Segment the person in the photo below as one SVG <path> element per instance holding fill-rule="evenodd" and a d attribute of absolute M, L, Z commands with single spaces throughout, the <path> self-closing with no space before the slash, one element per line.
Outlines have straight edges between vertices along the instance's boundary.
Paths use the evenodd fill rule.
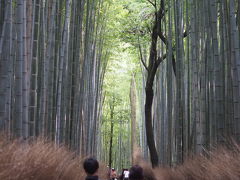
<path fill-rule="evenodd" d="M 124 174 L 123 178 L 124 180 L 128 180 L 129 178 L 129 171 L 130 170 L 126 169 L 123 174 Z"/>
<path fill-rule="evenodd" d="M 128 180 L 129 178 L 129 173 L 128 169 L 124 169 L 123 168 L 122 173 L 119 177 L 120 180 Z"/>
<path fill-rule="evenodd" d="M 86 180 L 99 180 L 99 178 L 97 174 L 98 174 L 99 164 L 97 160 L 95 158 L 91 157 L 86 159 L 85 160 L 83 164 L 84 169 L 87 175 L 85 179 Z"/>
<path fill-rule="evenodd" d="M 112 180 L 116 180 L 117 176 L 117 174 L 115 168 L 112 168 L 111 170 L 110 179 Z"/>
<path fill-rule="evenodd" d="M 139 165 L 135 165 L 131 167 L 129 171 L 129 180 L 143 180 L 144 178 L 143 174 L 143 170 L 142 167 L 139 166 Z"/>

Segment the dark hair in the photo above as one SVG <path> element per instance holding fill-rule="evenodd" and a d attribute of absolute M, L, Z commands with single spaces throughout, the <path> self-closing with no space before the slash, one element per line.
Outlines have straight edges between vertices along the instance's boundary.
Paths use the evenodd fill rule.
<path fill-rule="evenodd" d="M 129 174 L 129 179 L 132 180 L 143 180 L 143 171 L 142 167 L 138 166 L 139 165 L 135 165 L 131 167 L 129 171 L 130 171 Z"/>
<path fill-rule="evenodd" d="M 91 157 L 92 158 L 88 158 L 84 161 L 83 165 L 84 169 L 86 172 L 87 173 L 91 175 L 95 173 L 99 167 L 99 163 L 98 162 L 95 158 Z"/>

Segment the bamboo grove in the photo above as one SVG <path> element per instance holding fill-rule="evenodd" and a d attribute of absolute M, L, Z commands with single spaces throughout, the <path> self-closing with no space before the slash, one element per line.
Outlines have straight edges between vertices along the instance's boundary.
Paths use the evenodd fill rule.
<path fill-rule="evenodd" d="M 156 150 L 159 157 L 159 163 L 163 165 L 174 165 L 183 162 L 185 158 L 194 153 L 205 153 L 220 144 L 226 144 L 231 138 L 239 142 L 240 138 L 239 103 L 239 74 L 240 52 L 239 47 L 240 43 L 239 36 L 240 31 L 239 27 L 240 9 L 240 1 L 228 0 L 163 0 L 159 2 L 148 0 L 156 10 L 155 17 L 159 12 L 163 13 L 157 17 L 160 25 L 156 40 L 156 53 L 161 59 L 157 68 L 154 84 L 154 94 L 152 110 L 152 127 L 154 134 Z M 147 59 L 149 44 L 144 46 L 140 38 L 139 44 L 140 56 L 142 60 L 143 74 L 143 87 L 147 89 L 148 78 L 151 76 L 151 67 L 147 66 L 151 61 L 152 45 L 149 52 L 150 56 L 149 60 Z M 142 137 L 142 146 L 146 159 L 148 156 L 147 142 L 143 132 Z M 142 130 L 144 133 L 144 114 L 146 111 L 142 108 L 143 126 Z M 153 166 L 157 166 L 156 162 L 152 161 Z M 154 26 L 150 33 L 154 34 Z M 152 67 L 159 62 L 154 61 Z M 142 106 L 146 103 L 141 99 Z"/>
<path fill-rule="evenodd" d="M 103 0 L 1 0 L 0 7 L 0 81 L 1 85 L 0 90 L 0 124 L 1 130 L 16 137 L 21 137 L 26 140 L 30 137 L 43 136 L 55 141 L 56 145 L 64 143 L 80 154 L 96 154 L 97 148 L 97 140 L 99 124 L 98 121 L 101 114 L 102 94 L 101 86 L 106 62 L 104 58 L 107 52 L 103 49 L 104 40 L 103 35 L 105 31 L 104 26 L 104 13 Z"/>
<path fill-rule="evenodd" d="M 57 145 L 64 144 L 81 155 L 95 154 L 106 163 L 121 168 L 130 164 L 135 145 L 139 145 L 145 159 L 151 160 L 153 166 L 164 165 L 173 166 L 183 162 L 185 158 L 195 153 L 205 154 L 208 150 L 212 150 L 219 144 L 226 144 L 230 139 L 239 142 L 240 136 L 240 6 L 240 0 L 107 0 L 0 0 L 0 130 L 14 137 L 26 139 L 43 136 L 53 140 Z M 119 65 L 128 69 L 128 75 L 124 75 L 124 71 L 118 71 Z M 110 68 L 112 72 L 108 74 Z"/>

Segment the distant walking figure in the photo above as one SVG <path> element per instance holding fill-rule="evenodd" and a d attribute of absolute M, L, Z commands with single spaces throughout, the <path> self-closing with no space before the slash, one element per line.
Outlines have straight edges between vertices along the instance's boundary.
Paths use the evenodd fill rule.
<path fill-rule="evenodd" d="M 138 166 L 139 165 L 135 165 L 131 167 L 129 173 L 129 180 L 143 180 L 144 179 L 143 176 L 143 171 L 142 167 Z"/>
<path fill-rule="evenodd" d="M 84 180 L 99 180 L 97 173 L 98 173 L 99 164 L 97 160 L 94 158 L 88 158 L 84 161 L 83 166 L 85 171 L 87 175 L 86 179 Z"/>
<path fill-rule="evenodd" d="M 122 173 L 120 177 L 120 180 L 129 180 L 129 170 L 127 169 L 123 169 Z"/>
<path fill-rule="evenodd" d="M 113 168 L 112 167 L 110 174 L 110 179 L 112 180 L 116 180 L 117 176 L 116 170 Z"/>

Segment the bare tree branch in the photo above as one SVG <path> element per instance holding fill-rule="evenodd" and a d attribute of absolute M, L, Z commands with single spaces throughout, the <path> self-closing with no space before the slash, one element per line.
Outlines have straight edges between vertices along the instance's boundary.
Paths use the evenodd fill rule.
<path fill-rule="evenodd" d="M 146 0 L 156 8 L 156 0 L 155 3 L 150 0 Z"/>
<path fill-rule="evenodd" d="M 165 8 L 164 0 L 161 0 L 160 4 L 161 18 L 164 16 L 164 12 Z"/>
<path fill-rule="evenodd" d="M 172 66 L 175 77 L 176 75 L 176 63 L 175 58 L 173 53 L 172 56 Z M 157 61 L 157 65 L 161 64 L 166 58 L 167 56 L 167 54 L 165 54 L 161 57 L 158 57 Z"/>
<path fill-rule="evenodd" d="M 152 33 L 151 29 L 149 25 L 147 25 L 148 32 L 151 34 Z"/>
<path fill-rule="evenodd" d="M 163 42 L 167 47 L 167 40 L 162 31 L 160 31 L 158 35 L 159 37 Z"/>
<path fill-rule="evenodd" d="M 165 54 L 161 57 L 158 57 L 156 64 L 157 62 L 157 67 L 160 63 L 161 65 L 161 61 L 162 63 L 165 58 L 166 60 L 167 54 Z"/>
<path fill-rule="evenodd" d="M 140 54 L 140 58 L 143 65 L 148 72 L 149 70 L 145 62 L 144 62 L 142 53 L 141 46 L 139 41 L 139 37 L 138 40 L 139 48 Z"/>

